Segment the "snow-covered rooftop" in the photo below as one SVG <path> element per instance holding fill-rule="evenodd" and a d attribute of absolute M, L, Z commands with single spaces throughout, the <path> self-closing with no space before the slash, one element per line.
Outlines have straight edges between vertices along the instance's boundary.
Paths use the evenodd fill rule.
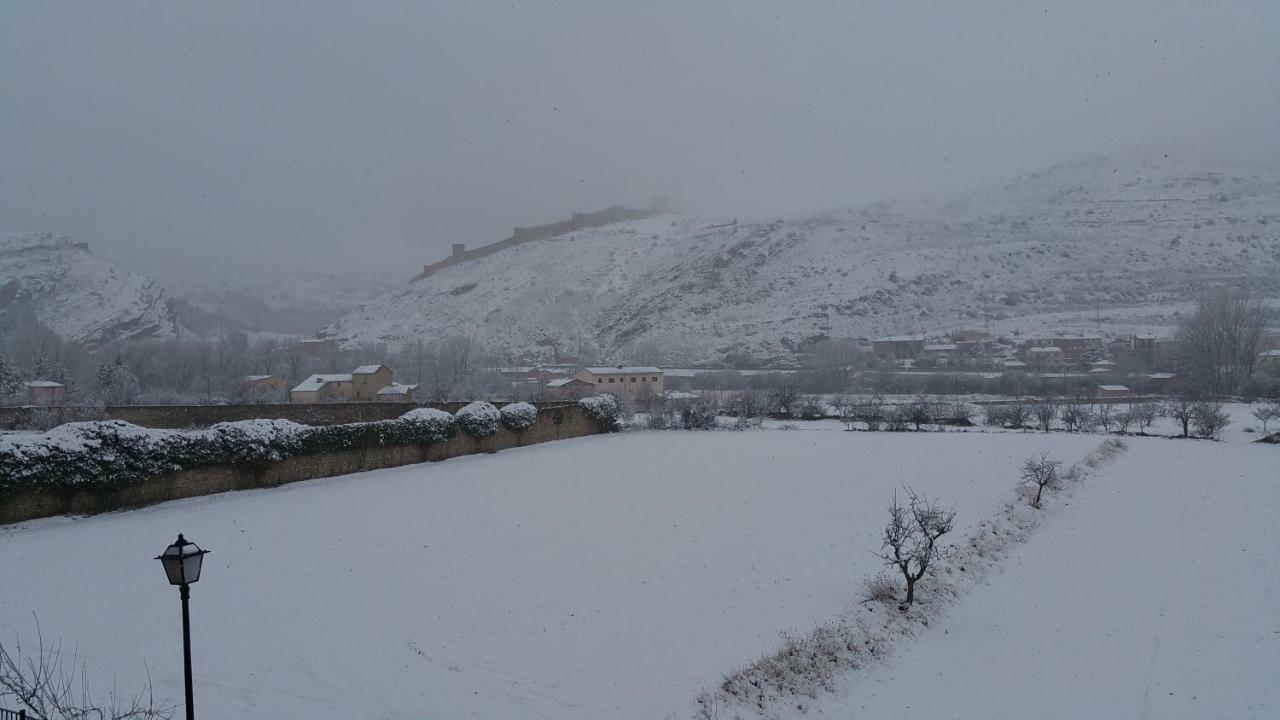
<path fill-rule="evenodd" d="M 1062 352 L 1061 348 L 1054 346 L 1049 346 L 1047 347 L 1034 347 L 1029 349 L 1028 352 L 1033 353 L 1044 353 L 1055 352 L 1060 353 Z"/>
<path fill-rule="evenodd" d="M 927 344 L 923 346 L 923 350 L 927 352 L 948 352 L 957 350 L 957 344 Z"/>
<path fill-rule="evenodd" d="M 909 335 L 887 336 L 874 339 L 874 342 L 923 342 L 926 337 L 922 334 L 917 334 L 913 335 Z"/>
<path fill-rule="evenodd" d="M 383 396 L 404 395 L 415 390 L 419 386 L 416 384 L 403 384 L 393 383 L 378 390 L 376 395 Z"/>
<path fill-rule="evenodd" d="M 356 368 L 352 374 L 372 374 L 376 373 L 385 366 L 380 364 L 376 364 L 372 365 L 363 365 Z"/>
<path fill-rule="evenodd" d="M 327 383 L 336 382 L 352 382 L 352 374 L 317 374 L 309 377 L 297 386 L 293 388 L 293 391 L 314 391 L 319 389 Z"/>
<path fill-rule="evenodd" d="M 249 375 L 245 376 L 245 382 L 254 382 L 269 379 L 273 377 L 272 375 Z"/>
<path fill-rule="evenodd" d="M 558 378 L 550 381 L 545 385 L 548 387 L 560 387 L 576 381 L 581 382 L 586 382 L 572 377 L 567 377 L 563 378 Z"/>
<path fill-rule="evenodd" d="M 43 380 L 34 380 L 26 383 L 27 387 L 43 387 L 47 388 L 52 387 L 64 387 L 64 385 L 58 382 Z"/>
<path fill-rule="evenodd" d="M 1129 387 L 1122 385 L 1099 385 L 1098 388 L 1102 390 L 1109 391 L 1129 391 Z"/>
<path fill-rule="evenodd" d="M 596 375 L 619 374 L 659 374 L 663 372 L 660 368 L 651 366 L 617 366 L 613 367 L 601 366 L 583 368 L 588 372 Z"/>

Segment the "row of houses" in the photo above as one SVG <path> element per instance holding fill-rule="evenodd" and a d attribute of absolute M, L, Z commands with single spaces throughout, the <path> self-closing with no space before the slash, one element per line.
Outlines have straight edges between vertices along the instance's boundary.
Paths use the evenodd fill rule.
<path fill-rule="evenodd" d="M 287 390 L 289 402 L 296 403 L 349 402 L 414 402 L 418 384 L 395 383 L 393 370 L 388 365 L 363 365 L 348 373 L 329 373 L 313 374 L 289 390 L 285 379 L 277 375 L 255 375 L 244 377 L 242 394 L 248 401 L 259 402 L 284 396 Z M 515 386 L 521 386 L 549 400 L 576 400 L 591 394 L 610 393 L 636 400 L 660 396 L 665 392 L 664 372 L 659 368 L 650 366 L 534 367 L 500 369 L 499 373 Z"/>
<path fill-rule="evenodd" d="M 409 402 L 414 400 L 417 384 L 395 383 L 392 369 L 387 365 L 377 364 L 357 367 L 349 373 L 324 373 L 311 375 L 288 391 L 288 398 L 291 403 L 353 402 Z M 257 402 L 278 398 L 285 394 L 287 383 L 283 377 L 276 375 L 252 375 L 244 378 L 242 385 L 243 395 L 248 401 Z"/>
<path fill-rule="evenodd" d="M 1141 334 L 1110 338 L 1097 334 L 1060 334 L 1020 338 L 999 337 L 980 330 L 957 330 L 946 335 L 931 337 L 922 333 L 875 338 L 869 348 L 880 360 L 905 364 L 926 364 L 939 367 L 986 366 L 1004 369 L 1023 369 L 1042 371 L 1059 371 L 1067 368 L 1092 369 L 1105 362 L 1118 363 L 1155 370 L 1172 370 L 1176 368 L 1178 341 L 1172 338 Z"/>

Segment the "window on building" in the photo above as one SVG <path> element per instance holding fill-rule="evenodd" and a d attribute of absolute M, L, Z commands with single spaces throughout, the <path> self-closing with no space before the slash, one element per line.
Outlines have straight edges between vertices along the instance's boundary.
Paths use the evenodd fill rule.
<path fill-rule="evenodd" d="M 633 383 L 636 382 L 636 377 L 632 376 L 629 381 Z"/>
<path fill-rule="evenodd" d="M 611 377 L 611 378 L 608 379 L 608 382 L 612 384 L 613 383 L 615 382 L 615 379 Z"/>

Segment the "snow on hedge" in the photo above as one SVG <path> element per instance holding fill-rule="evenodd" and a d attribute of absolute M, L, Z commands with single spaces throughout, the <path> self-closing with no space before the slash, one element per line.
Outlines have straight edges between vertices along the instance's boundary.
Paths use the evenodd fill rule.
<path fill-rule="evenodd" d="M 462 408 L 456 413 L 455 418 L 458 427 L 469 436 L 477 439 L 495 434 L 498 430 L 501 414 L 496 406 L 484 401 L 476 401 L 470 403 Z"/>
<path fill-rule="evenodd" d="M 619 430 L 622 424 L 620 403 L 616 397 L 610 394 L 600 394 L 582 398 L 578 403 L 593 421 L 597 422 L 605 432 L 611 432 Z"/>
<path fill-rule="evenodd" d="M 420 432 L 422 437 L 427 438 L 429 442 L 443 442 L 453 435 L 455 427 L 455 420 L 454 416 L 445 411 L 433 408 L 419 408 L 410 411 L 401 416 L 400 420 L 407 423 Z"/>
<path fill-rule="evenodd" d="M 515 432 L 522 432 L 533 426 L 537 420 L 538 410 L 534 405 L 526 402 L 518 402 L 505 405 L 500 409 L 502 423 Z"/>
<path fill-rule="evenodd" d="M 140 481 L 153 476 L 201 466 L 257 464 L 282 460 L 289 457 L 355 448 L 445 442 L 454 432 L 455 418 L 442 410 L 421 408 L 393 420 L 325 426 L 308 426 L 285 420 L 260 419 L 221 423 L 203 430 L 188 432 L 148 429 L 119 420 L 68 423 L 41 434 L 0 434 L 0 494 L 27 487 L 57 487 L 87 484 L 105 487 Z"/>

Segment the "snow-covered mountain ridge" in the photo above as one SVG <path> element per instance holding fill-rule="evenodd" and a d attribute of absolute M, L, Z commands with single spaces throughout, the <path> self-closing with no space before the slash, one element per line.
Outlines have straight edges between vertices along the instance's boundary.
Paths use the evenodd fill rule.
<path fill-rule="evenodd" d="M 519 359 L 549 359 L 555 346 L 565 353 L 626 362 L 637 344 L 660 349 L 663 363 L 715 363 L 738 351 L 773 364 L 786 364 L 817 340 L 829 337 L 862 337 L 982 325 L 986 317 L 1015 317 L 1076 309 L 1185 301 L 1205 284 L 1224 281 L 1256 288 L 1269 297 L 1280 297 L 1280 173 L 1274 169 L 1187 169 L 1152 163 L 1120 163 L 1102 157 L 1020 177 L 1004 186 L 933 206 L 886 204 L 807 217 L 749 224 L 667 215 L 576 232 L 453 266 L 374 301 L 326 329 L 327 334 L 348 343 L 430 340 L 460 333 L 477 333 L 489 348 Z"/>
<path fill-rule="evenodd" d="M 170 337 L 180 330 L 175 312 L 163 288 L 148 276 L 123 270 L 91 252 L 87 243 L 45 233 L 24 232 L 12 234 L 0 239 L 0 316 L 16 321 L 25 315 L 50 328 L 61 337 L 93 346 L 123 338 Z"/>

